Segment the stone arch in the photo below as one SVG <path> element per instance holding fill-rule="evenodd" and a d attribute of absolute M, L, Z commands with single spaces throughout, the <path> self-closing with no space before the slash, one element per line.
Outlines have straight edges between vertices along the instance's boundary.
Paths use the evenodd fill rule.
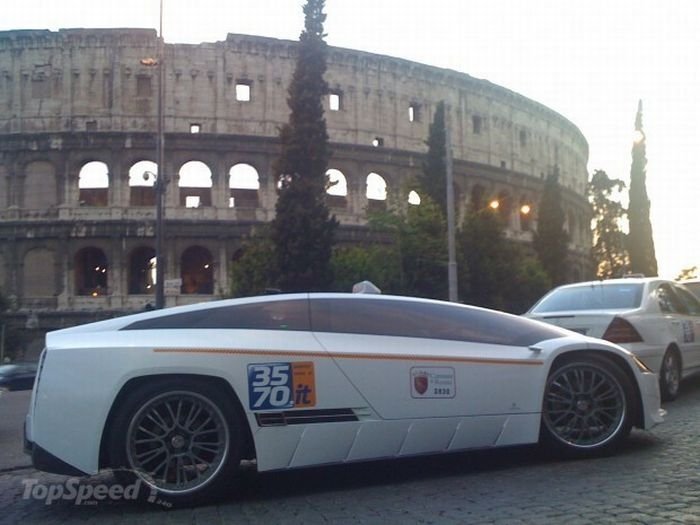
<path fill-rule="evenodd" d="M 475 184 L 471 189 L 470 204 L 472 212 L 477 212 L 482 209 L 486 206 L 486 191 L 483 185 L 479 184 Z"/>
<path fill-rule="evenodd" d="M 143 294 L 152 294 L 155 292 L 156 272 L 156 253 L 154 248 L 146 246 L 139 246 L 131 251 L 128 258 L 128 293 L 132 295 Z"/>
<path fill-rule="evenodd" d="M 569 235 L 569 239 L 571 243 L 576 243 L 578 239 L 578 225 L 576 216 L 573 211 L 569 210 L 567 214 L 567 228 Z"/>
<path fill-rule="evenodd" d="M 210 251 L 206 248 L 197 245 L 189 247 L 183 251 L 180 260 L 181 277 L 182 281 L 181 294 L 213 294 L 213 258 Z"/>
<path fill-rule="evenodd" d="M 0 253 L 0 292 L 5 296 L 6 288 L 6 266 L 4 254 Z"/>
<path fill-rule="evenodd" d="M 82 206 L 105 207 L 108 205 L 109 179 L 109 169 L 106 163 L 99 161 L 89 161 L 84 164 L 79 171 L 78 177 L 79 197 L 79 204 Z"/>
<path fill-rule="evenodd" d="M 158 168 L 157 163 L 149 160 L 141 160 L 134 163 L 129 169 L 130 206 L 143 206 L 154 207 L 156 203 L 155 183 L 158 175 Z"/>
<path fill-rule="evenodd" d="M 103 250 L 93 246 L 88 246 L 77 251 L 74 257 L 74 278 L 75 294 L 81 296 L 89 295 L 95 297 L 108 294 L 108 279 L 109 275 L 108 271 L 109 267 L 108 260 Z"/>
<path fill-rule="evenodd" d="M 367 208 L 369 212 L 377 212 L 386 210 L 386 203 L 388 190 L 385 178 L 374 172 L 370 172 L 366 178 L 366 188 Z"/>
<path fill-rule="evenodd" d="M 47 161 L 34 161 L 25 166 L 23 205 L 24 209 L 39 210 L 46 210 L 54 207 L 58 204 L 57 195 L 57 190 L 56 171 L 54 165 Z"/>
<path fill-rule="evenodd" d="M 0 210 L 8 207 L 10 203 L 9 196 L 9 182 L 8 171 L 5 165 L 0 164 Z"/>
<path fill-rule="evenodd" d="M 511 194 L 506 190 L 502 190 L 497 194 L 498 207 L 498 211 L 499 215 L 506 225 L 507 227 L 510 223 L 510 220 L 513 209 L 513 204 Z"/>
<path fill-rule="evenodd" d="M 534 206 L 529 198 L 525 196 L 520 198 L 520 203 L 518 211 L 520 231 L 532 231 L 532 223 L 534 210 Z"/>
<path fill-rule="evenodd" d="M 348 187 L 347 179 L 342 171 L 338 169 L 333 168 L 326 170 L 326 175 L 329 186 L 326 191 L 326 198 L 330 207 L 344 209 L 347 207 Z"/>
<path fill-rule="evenodd" d="M 24 297 L 50 297 L 56 295 L 56 282 L 54 273 L 55 255 L 54 251 L 46 248 L 34 248 L 25 253 L 23 260 L 22 291 Z"/>
<path fill-rule="evenodd" d="M 259 201 L 260 179 L 258 171 L 252 165 L 245 163 L 238 163 L 231 167 L 229 171 L 229 207 L 246 208 L 255 208 L 259 206 Z"/>
<path fill-rule="evenodd" d="M 407 202 L 411 205 L 419 205 L 421 204 L 421 200 L 420 196 L 417 191 L 413 190 L 411 190 L 408 195 Z"/>
<path fill-rule="evenodd" d="M 191 208 L 195 208 L 212 205 L 212 172 L 208 165 L 201 161 L 197 160 L 191 160 L 182 165 L 178 173 L 179 177 L 178 182 L 180 197 L 180 206 Z"/>

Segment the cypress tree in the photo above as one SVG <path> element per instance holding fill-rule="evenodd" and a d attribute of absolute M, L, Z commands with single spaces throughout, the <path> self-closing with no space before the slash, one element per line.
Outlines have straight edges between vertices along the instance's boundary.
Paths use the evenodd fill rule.
<path fill-rule="evenodd" d="M 632 149 L 632 160 L 630 180 L 628 217 L 629 223 L 628 247 L 630 263 L 630 272 L 635 273 L 640 273 L 646 276 L 656 276 L 658 272 L 650 216 L 650 203 L 646 188 L 646 148 L 645 143 L 646 139 L 642 127 L 642 103 L 640 99 L 635 122 L 636 137 Z"/>
<path fill-rule="evenodd" d="M 440 101 L 437 105 L 433 121 L 430 126 L 428 139 L 426 143 L 428 147 L 428 152 L 424 161 L 421 175 L 419 179 L 422 191 L 430 197 L 434 203 L 436 203 L 442 211 L 443 215 L 447 216 L 446 203 L 446 163 L 445 159 L 446 149 L 445 118 L 445 106 L 444 101 Z"/>
<path fill-rule="evenodd" d="M 278 284 L 283 291 L 300 291 L 323 290 L 331 286 L 333 279 L 331 260 L 337 222 L 330 214 L 325 201 L 327 182 L 326 170 L 330 153 L 322 100 L 329 90 L 324 77 L 326 69 L 327 44 L 324 40 L 323 26 L 326 16 L 323 12 L 324 0 L 308 0 L 304 6 L 305 26 L 300 38 L 296 68 L 288 91 L 289 121 L 280 131 L 281 154 L 273 168 L 279 182 L 276 216 L 272 223 L 272 235 L 279 275 Z"/>
<path fill-rule="evenodd" d="M 544 187 L 539 209 L 537 228 L 534 238 L 533 245 L 543 268 L 555 286 L 566 282 L 566 277 L 568 246 L 568 235 L 564 228 L 565 216 L 562 206 L 558 167 L 555 166 L 554 171 L 547 176 Z"/>

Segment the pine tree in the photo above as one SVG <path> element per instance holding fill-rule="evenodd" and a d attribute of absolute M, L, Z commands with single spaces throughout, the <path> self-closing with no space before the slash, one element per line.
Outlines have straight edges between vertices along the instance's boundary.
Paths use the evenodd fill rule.
<path fill-rule="evenodd" d="M 566 280 L 568 244 L 568 234 L 564 229 L 565 215 L 562 207 L 561 192 L 558 167 L 555 167 L 554 171 L 547 176 L 544 187 L 539 207 L 538 222 L 533 244 L 541 264 L 551 280 L 553 285 L 563 284 Z"/>
<path fill-rule="evenodd" d="M 296 67 L 288 92 L 289 122 L 280 130 L 281 154 L 274 167 L 280 183 L 275 218 L 272 224 L 272 236 L 279 274 L 278 284 L 283 291 L 306 291 L 327 289 L 333 281 L 331 261 L 332 250 L 338 222 L 330 214 L 325 201 L 327 182 L 326 170 L 330 154 L 322 101 L 329 88 L 325 80 L 327 45 L 324 40 L 323 26 L 326 16 L 323 12 L 324 0 L 307 0 L 303 9 L 305 16 L 305 27 L 300 37 Z"/>
<path fill-rule="evenodd" d="M 625 189 L 625 183 L 619 179 L 610 179 L 604 170 L 595 170 L 588 187 L 589 199 L 593 208 L 593 218 L 595 222 L 594 233 L 594 244 L 592 248 L 592 255 L 596 270 L 597 277 L 604 279 L 622 276 L 628 267 L 629 259 L 624 243 L 624 234 L 620 228 L 620 221 L 626 216 L 626 211 L 621 203 L 612 199 L 612 195 Z"/>
<path fill-rule="evenodd" d="M 428 139 L 426 143 L 428 147 L 428 152 L 423 163 L 422 173 L 419 179 L 422 191 L 430 197 L 440 208 L 444 216 L 447 216 L 446 203 L 446 162 L 445 158 L 446 148 L 445 117 L 445 105 L 443 100 L 437 105 L 433 121 L 430 126 Z"/>
<path fill-rule="evenodd" d="M 628 246 L 630 261 L 630 272 L 635 273 L 640 273 L 650 277 L 658 274 L 650 215 L 650 203 L 646 188 L 646 148 L 645 143 L 646 139 L 642 127 L 642 103 L 640 99 L 635 122 L 635 128 L 637 136 L 632 148 L 632 160 L 630 180 L 628 217 L 629 221 L 629 239 Z"/>

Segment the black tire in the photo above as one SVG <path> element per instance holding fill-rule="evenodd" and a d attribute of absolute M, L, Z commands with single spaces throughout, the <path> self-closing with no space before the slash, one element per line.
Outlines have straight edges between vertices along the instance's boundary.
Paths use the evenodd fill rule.
<path fill-rule="evenodd" d="M 637 408 L 631 380 L 619 366 L 608 358 L 590 354 L 578 356 L 564 357 L 555 364 L 546 381 L 543 400 L 540 442 L 557 453 L 571 457 L 583 457 L 611 453 L 629 435 Z"/>
<path fill-rule="evenodd" d="M 675 400 L 678 396 L 680 389 L 682 367 L 679 352 L 675 349 L 670 347 L 666 352 L 663 358 L 659 376 L 659 383 L 661 400 L 667 402 Z"/>
<path fill-rule="evenodd" d="M 234 490 L 236 476 L 244 448 L 244 423 L 235 402 L 214 385 L 204 380 L 166 378 L 141 385 L 128 395 L 117 409 L 110 432 L 108 447 L 109 460 L 118 478 L 124 483 L 139 483 L 138 496 L 148 502 L 176 506 L 212 501 Z"/>

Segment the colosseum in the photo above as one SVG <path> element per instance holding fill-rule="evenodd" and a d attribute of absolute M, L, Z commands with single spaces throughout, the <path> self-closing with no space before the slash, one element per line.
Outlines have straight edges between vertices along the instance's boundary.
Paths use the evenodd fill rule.
<path fill-rule="evenodd" d="M 148 65 L 157 52 L 158 36 L 152 29 L 64 29 L 0 31 L 0 266 L 0 290 L 11 300 L 16 321 L 37 332 L 120 313 L 141 310 L 153 302 L 156 157 L 159 81 L 158 68 L 163 66 L 164 148 L 164 278 L 167 306 L 221 297 L 230 289 L 229 269 L 250 229 L 273 218 L 277 189 L 270 167 L 279 151 L 278 130 L 288 119 L 287 88 L 296 64 L 297 42 L 263 37 L 229 34 L 224 41 L 194 45 L 165 43 L 163 65 Z M 591 245 L 590 210 L 586 197 L 588 145 L 579 128 L 555 111 L 503 87 L 457 72 L 367 52 L 329 47 L 327 79 L 331 91 L 324 103 L 332 151 L 329 175 L 336 183 L 329 191 L 328 202 L 341 224 L 341 240 L 349 242 L 364 234 L 367 210 L 415 204 L 419 199 L 411 182 L 421 169 L 429 127 L 437 102 L 445 100 L 449 108 L 458 212 L 462 215 L 469 204 L 498 198 L 510 238 L 529 243 L 537 220 L 537 207 L 545 176 L 558 168 L 570 237 L 571 278 L 578 279 L 591 273 L 586 259 Z"/>

